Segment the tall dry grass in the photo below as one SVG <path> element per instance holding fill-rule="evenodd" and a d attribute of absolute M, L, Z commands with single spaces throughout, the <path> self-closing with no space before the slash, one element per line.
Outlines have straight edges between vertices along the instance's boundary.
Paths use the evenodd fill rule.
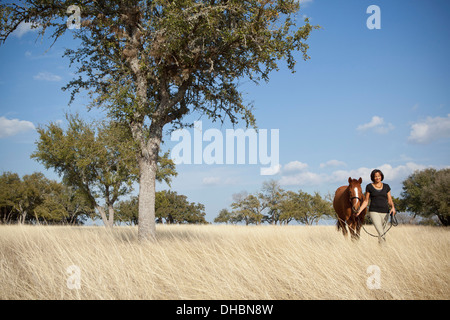
<path fill-rule="evenodd" d="M 132 227 L 116 227 L 111 232 L 99 227 L 60 227 L 0 226 L 0 299 L 450 299 L 450 229 L 401 225 L 389 231 L 387 245 L 380 247 L 376 239 L 363 234 L 358 243 L 347 240 L 331 226 L 306 227 L 302 226 L 191 226 L 157 226 L 157 240 L 150 243 L 138 243 L 137 229 Z M 370 265 L 378 265 L 380 272 L 380 289 L 369 289 L 366 282 L 372 274 L 366 272 Z M 79 268 L 80 289 L 70 289 L 66 281 L 73 276 L 66 269 L 73 264 Z"/>

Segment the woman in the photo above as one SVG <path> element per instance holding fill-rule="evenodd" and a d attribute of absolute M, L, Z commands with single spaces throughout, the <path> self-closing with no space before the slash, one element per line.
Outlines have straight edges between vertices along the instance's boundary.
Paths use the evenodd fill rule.
<path fill-rule="evenodd" d="M 358 216 L 368 205 L 370 199 L 369 215 L 379 235 L 379 243 L 385 242 L 385 235 L 387 222 L 389 218 L 388 213 L 395 216 L 396 212 L 390 191 L 391 190 L 388 184 L 382 183 L 384 176 L 380 170 L 376 169 L 372 171 L 370 176 L 373 183 L 367 185 L 365 199 L 356 215 Z M 389 205 L 391 209 L 389 211 Z"/>

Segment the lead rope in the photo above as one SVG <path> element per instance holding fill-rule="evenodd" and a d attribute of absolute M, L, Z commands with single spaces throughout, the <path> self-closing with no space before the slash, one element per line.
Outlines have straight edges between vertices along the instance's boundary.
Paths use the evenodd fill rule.
<path fill-rule="evenodd" d="M 360 215 L 359 217 L 358 215 L 357 222 L 363 229 L 367 234 L 373 237 L 383 237 L 392 227 L 393 225 L 394 227 L 398 226 L 398 222 L 396 217 L 395 216 L 395 215 L 390 214 L 390 225 L 388 229 L 380 236 L 378 235 L 374 235 L 367 231 L 364 226 L 365 225 L 361 223 Z M 337 217 L 338 219 L 339 220 L 345 223 L 349 229 L 353 231 L 354 233 L 358 233 L 357 232 L 354 228 L 351 228 L 349 224 L 344 220 L 339 217 Z"/>
<path fill-rule="evenodd" d="M 361 223 L 359 215 L 358 218 L 358 224 L 362 226 L 363 230 L 368 234 L 373 237 L 383 237 L 392 227 L 393 225 L 394 227 L 398 226 L 398 222 L 396 216 L 392 214 L 390 214 L 390 225 L 388 229 L 380 236 L 376 235 L 374 235 L 370 233 L 365 229 L 364 224 Z"/>

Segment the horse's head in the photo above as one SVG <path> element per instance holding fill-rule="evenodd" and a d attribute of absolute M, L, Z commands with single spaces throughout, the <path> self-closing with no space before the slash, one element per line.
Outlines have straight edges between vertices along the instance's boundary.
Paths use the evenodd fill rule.
<path fill-rule="evenodd" d="M 362 204 L 363 200 L 363 195 L 361 186 L 362 180 L 361 176 L 358 180 L 350 178 L 349 176 L 348 183 L 349 181 L 349 188 L 348 186 L 349 194 L 349 200 L 351 204 L 353 213 L 356 214 Z"/>

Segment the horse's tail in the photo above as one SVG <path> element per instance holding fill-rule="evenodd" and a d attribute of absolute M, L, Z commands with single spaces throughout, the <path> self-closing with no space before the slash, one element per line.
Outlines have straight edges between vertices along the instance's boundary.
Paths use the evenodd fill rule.
<path fill-rule="evenodd" d="M 336 223 L 337 231 L 340 231 L 342 228 L 342 231 L 344 234 L 345 235 L 347 231 L 346 226 L 346 224 L 344 220 L 342 220 L 337 214 L 336 219 L 337 217 Z"/>

